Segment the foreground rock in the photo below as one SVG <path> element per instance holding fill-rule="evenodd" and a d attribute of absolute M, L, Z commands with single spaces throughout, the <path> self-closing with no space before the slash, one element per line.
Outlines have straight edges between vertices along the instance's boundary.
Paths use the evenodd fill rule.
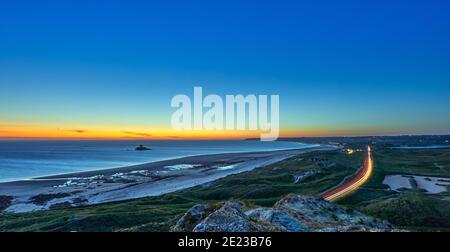
<path fill-rule="evenodd" d="M 244 232 L 260 232 L 281 231 L 283 230 L 275 225 L 261 221 L 253 220 L 243 211 L 243 206 L 235 202 L 224 202 L 226 203 L 209 206 L 201 205 L 197 205 L 190 209 L 177 223 L 172 229 L 172 231 L 185 232 Z"/>
<path fill-rule="evenodd" d="M 323 200 L 314 197 L 298 195 L 289 195 L 278 202 L 271 208 L 261 208 L 247 209 L 242 205 L 236 202 L 227 202 L 214 205 L 197 205 L 192 208 L 172 227 L 172 231 L 185 232 L 268 232 L 274 231 L 287 232 L 388 232 L 397 231 L 388 223 L 341 206 L 335 205 Z"/>

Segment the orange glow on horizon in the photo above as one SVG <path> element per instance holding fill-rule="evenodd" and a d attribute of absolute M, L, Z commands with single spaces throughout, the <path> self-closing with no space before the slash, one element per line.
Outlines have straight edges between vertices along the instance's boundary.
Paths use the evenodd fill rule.
<path fill-rule="evenodd" d="M 260 132 L 252 131 L 213 131 L 201 130 L 179 131 L 171 129 L 159 128 L 117 127 L 104 127 L 98 126 L 82 127 L 63 127 L 36 125 L 6 125 L 0 123 L 0 139 L 75 139 L 238 139 L 259 137 Z"/>
<path fill-rule="evenodd" d="M 123 126 L 111 125 L 60 125 L 23 123 L 21 124 L 0 122 L 0 139 L 232 139 L 259 138 L 262 132 L 258 131 L 242 131 L 234 130 L 230 131 L 226 130 L 219 131 L 209 130 L 199 130 L 179 131 L 163 127 L 156 128 L 128 125 Z M 365 135 L 369 135 L 372 130 L 348 130 L 316 128 L 310 128 L 301 130 L 287 129 L 282 129 L 279 137 L 307 137 Z"/>

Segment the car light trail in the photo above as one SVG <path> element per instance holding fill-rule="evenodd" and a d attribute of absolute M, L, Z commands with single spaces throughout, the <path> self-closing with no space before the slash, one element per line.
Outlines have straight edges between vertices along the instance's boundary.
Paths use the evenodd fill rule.
<path fill-rule="evenodd" d="M 322 198 L 328 201 L 334 201 L 347 195 L 356 190 L 365 183 L 370 177 L 373 171 L 373 163 L 371 155 L 371 148 L 369 145 L 367 148 L 367 156 L 365 160 L 364 165 L 360 172 L 359 171 L 357 175 L 347 182 L 323 194 Z"/>

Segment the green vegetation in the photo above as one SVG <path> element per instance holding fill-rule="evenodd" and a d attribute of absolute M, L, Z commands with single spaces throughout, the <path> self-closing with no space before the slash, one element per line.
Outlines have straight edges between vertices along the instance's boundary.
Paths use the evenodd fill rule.
<path fill-rule="evenodd" d="M 387 219 L 399 226 L 416 228 L 419 227 L 422 229 L 426 227 L 432 230 L 440 227 L 445 229 L 450 227 L 450 203 L 432 197 L 428 197 L 421 193 L 402 193 L 399 197 L 386 200 L 371 204 L 363 208 L 364 211 L 372 215 L 385 219 Z"/>

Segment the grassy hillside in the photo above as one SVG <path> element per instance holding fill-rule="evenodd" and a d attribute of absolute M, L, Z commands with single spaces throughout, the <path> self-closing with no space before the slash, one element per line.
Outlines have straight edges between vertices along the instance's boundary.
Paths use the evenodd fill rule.
<path fill-rule="evenodd" d="M 450 203 L 432 197 L 428 197 L 421 193 L 403 193 L 398 197 L 389 199 L 367 205 L 362 209 L 367 213 L 379 217 L 383 219 L 387 219 L 400 226 L 407 227 L 418 230 L 443 230 L 450 231 Z"/>

